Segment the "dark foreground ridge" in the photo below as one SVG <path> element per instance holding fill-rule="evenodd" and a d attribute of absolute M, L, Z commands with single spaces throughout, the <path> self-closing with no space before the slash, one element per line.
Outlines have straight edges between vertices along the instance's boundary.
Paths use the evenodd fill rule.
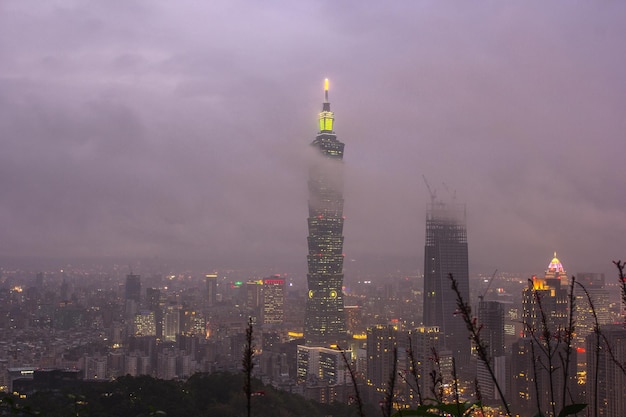
<path fill-rule="evenodd" d="M 245 395 L 242 389 L 244 374 L 214 373 L 212 374 L 197 374 L 185 381 L 162 380 L 147 376 L 134 377 L 126 376 L 113 381 L 101 382 L 88 382 L 78 381 L 62 386 L 35 392 L 22 399 L 10 396 L 3 397 L 0 415 L 61 417 L 78 416 L 95 416 L 139 417 L 156 416 L 171 417 L 208 416 L 233 417 L 244 416 L 246 411 Z M 343 404 L 326 405 L 307 400 L 298 395 L 276 390 L 269 386 L 263 386 L 260 381 L 253 381 L 252 407 L 254 417 L 285 417 L 296 416 L 319 417 L 354 417 L 358 416 L 357 407 Z M 378 415 L 374 410 L 368 415 Z"/>

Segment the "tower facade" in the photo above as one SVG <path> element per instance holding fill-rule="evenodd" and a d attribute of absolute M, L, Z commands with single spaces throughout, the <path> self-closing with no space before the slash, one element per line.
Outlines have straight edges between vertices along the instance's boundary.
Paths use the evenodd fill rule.
<path fill-rule="evenodd" d="M 128 274 L 126 278 L 125 291 L 125 299 L 134 301 L 138 304 L 140 303 L 141 295 L 141 288 L 140 275 Z"/>
<path fill-rule="evenodd" d="M 209 309 L 215 306 L 217 302 L 217 280 L 218 276 L 214 273 L 205 275 L 206 291 L 206 305 Z"/>
<path fill-rule="evenodd" d="M 451 289 L 450 273 L 457 282 L 459 290 L 466 303 L 469 299 L 468 246 L 464 206 L 433 203 L 427 212 L 424 264 L 424 320 L 424 326 L 436 326 L 440 328 L 442 348 L 450 350 L 458 366 L 462 368 L 468 365 L 470 358 L 470 345 L 465 324 L 461 316 L 456 314 L 457 308 L 456 294 Z"/>
<path fill-rule="evenodd" d="M 384 393 L 394 369 L 394 359 L 397 359 L 397 351 L 394 358 L 394 349 L 397 349 L 398 341 L 398 333 L 397 329 L 390 325 L 377 325 L 367 329 L 367 341 L 366 345 L 367 361 L 367 384 Z"/>
<path fill-rule="evenodd" d="M 539 335 L 544 331 L 544 326 L 542 318 L 542 310 L 545 317 L 545 325 L 552 334 L 563 336 L 568 323 L 568 288 L 565 284 L 567 280 L 567 275 L 561 263 L 554 252 L 554 256 L 548 266 L 543 279 L 536 276 L 532 277 L 528 287 L 524 289 L 522 296 L 523 315 L 522 319 L 524 335 L 529 337 L 534 334 Z"/>
<path fill-rule="evenodd" d="M 408 332 L 410 346 L 406 348 L 412 352 L 408 354 L 404 368 L 417 375 L 418 377 L 419 388 L 424 398 L 433 396 L 430 390 L 432 386 L 431 372 L 438 370 L 438 366 L 434 360 L 435 352 L 441 352 L 441 335 L 438 327 L 434 326 L 430 327 L 421 326 Z M 417 399 L 418 395 L 416 390 L 417 386 L 409 384 L 407 396 L 412 399 Z"/>
<path fill-rule="evenodd" d="M 602 333 L 603 337 L 600 342 L 600 349 L 596 359 L 596 338 L 594 334 L 588 335 L 586 339 L 587 385 L 587 402 L 591 407 L 598 406 L 597 416 L 607 417 L 612 416 L 626 416 L 626 375 L 623 371 L 615 362 L 622 364 L 626 361 L 626 329 L 620 324 L 611 324 L 602 327 Z"/>
<path fill-rule="evenodd" d="M 504 393 L 506 389 L 506 366 L 504 330 L 504 308 L 503 304 L 497 301 L 486 301 L 481 298 L 478 308 L 478 323 L 481 333 L 480 332 L 481 340 L 487 344 L 487 356 L 489 360 L 489 364 L 494 372 L 500 388 Z M 495 384 L 484 361 L 479 358 L 477 364 L 476 378 L 481 390 L 483 400 L 488 404 L 492 400 L 500 400 Z"/>
<path fill-rule="evenodd" d="M 611 320 L 610 315 L 610 295 L 608 290 L 604 287 L 605 281 L 604 273 L 576 273 L 576 281 L 585 287 L 587 294 L 578 286 L 574 287 L 575 299 L 574 307 L 576 324 L 575 328 L 574 345 L 578 348 L 585 348 L 585 339 L 589 334 L 593 333 L 595 324 L 594 311 L 599 325 L 609 324 Z M 594 308 L 592 309 L 588 299 L 590 298 Z"/>
<path fill-rule="evenodd" d="M 132 273 L 126 276 L 125 289 L 125 313 L 127 318 L 131 319 L 138 311 L 141 299 L 141 288 L 140 275 L 134 275 Z"/>
<path fill-rule="evenodd" d="M 488 354 L 491 358 L 504 355 L 504 308 L 501 302 L 495 301 L 490 301 L 480 300 L 478 308 L 478 324 L 482 326 L 481 333 L 482 339 L 488 344 Z"/>
<path fill-rule="evenodd" d="M 338 140 L 333 129 L 334 113 L 330 111 L 330 104 L 328 100 L 328 79 L 325 83 L 325 99 L 319 118 L 319 132 L 311 145 L 315 151 L 309 172 L 308 256 L 307 255 L 308 272 L 307 276 L 308 290 L 305 318 L 304 335 L 308 346 L 328 346 L 334 344 L 341 344 L 346 338 L 346 328 L 342 288 L 343 284 L 343 182 L 342 163 L 345 144 Z"/>
<path fill-rule="evenodd" d="M 280 276 L 274 276 L 263 280 L 263 288 L 262 323 L 266 325 L 276 325 L 284 323 L 284 304 L 285 280 L 280 278 Z"/>

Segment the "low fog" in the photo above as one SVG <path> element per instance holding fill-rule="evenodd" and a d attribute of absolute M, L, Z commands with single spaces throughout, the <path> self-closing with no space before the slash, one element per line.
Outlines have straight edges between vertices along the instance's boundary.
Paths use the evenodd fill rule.
<path fill-rule="evenodd" d="M 542 273 L 555 250 L 569 273 L 592 271 L 613 273 L 611 260 L 626 258 L 626 197 L 623 172 L 626 96 L 625 68 L 626 3 L 502 2 L 442 3 L 437 1 L 384 3 L 195 1 L 5 1 L 0 6 L 0 258 L 163 258 L 200 262 L 208 269 L 243 264 L 304 274 L 306 268 L 307 162 L 323 97 L 323 79 L 330 78 L 330 98 L 338 139 L 345 143 L 344 172 L 346 271 L 376 267 L 422 271 L 426 205 L 431 200 L 422 175 L 440 199 L 466 204 L 471 274 L 498 270 Z"/>

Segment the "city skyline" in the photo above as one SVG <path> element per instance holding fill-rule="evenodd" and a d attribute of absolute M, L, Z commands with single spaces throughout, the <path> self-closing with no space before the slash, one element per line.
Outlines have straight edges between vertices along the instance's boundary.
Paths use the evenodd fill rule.
<path fill-rule="evenodd" d="M 303 273 L 306 269 L 306 221 L 306 145 L 299 141 L 312 130 L 320 79 L 332 80 L 342 136 L 353 139 L 345 162 L 346 274 L 373 264 L 389 269 L 423 270 L 423 220 L 429 197 L 421 175 L 425 175 L 441 199 L 453 197 L 468 207 L 470 274 L 495 270 L 541 272 L 545 254 L 557 251 L 570 271 L 592 271 L 614 276 L 611 261 L 622 258 L 626 239 L 626 197 L 620 191 L 624 122 L 620 110 L 626 106 L 626 85 L 623 80 L 626 6 L 620 3 L 562 5 L 545 3 L 448 5 L 431 2 L 349 7 L 330 3 L 253 5 L 239 2 L 160 4 L 136 2 L 88 4 L 72 1 L 33 3 L 7 0 L 0 7 L 0 103 L 0 185 L 5 192 L 0 206 L 1 260 L 20 258 L 173 258 L 204 263 L 208 270 L 242 262 Z"/>

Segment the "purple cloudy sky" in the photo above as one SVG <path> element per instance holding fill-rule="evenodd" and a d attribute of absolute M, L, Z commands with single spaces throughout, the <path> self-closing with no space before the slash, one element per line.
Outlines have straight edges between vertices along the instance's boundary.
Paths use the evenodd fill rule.
<path fill-rule="evenodd" d="M 221 1 L 56 1 L 4 0 L 0 6 L 0 256 L 66 259 L 85 257 L 161 258 L 200 260 L 208 268 L 237 264 L 239 259 L 271 269 L 305 271 L 307 198 L 306 146 L 315 136 L 324 77 L 331 79 L 330 97 L 339 138 L 346 143 L 346 273 L 372 262 L 390 268 L 422 269 L 425 213 L 429 197 L 422 174 L 442 198 L 456 190 L 457 201 L 467 203 L 471 272 L 512 271 L 542 272 L 555 249 L 569 273 L 588 270 L 613 273 L 611 260 L 626 258 L 626 201 L 624 163 L 626 132 L 626 2 L 500 2 Z"/>

